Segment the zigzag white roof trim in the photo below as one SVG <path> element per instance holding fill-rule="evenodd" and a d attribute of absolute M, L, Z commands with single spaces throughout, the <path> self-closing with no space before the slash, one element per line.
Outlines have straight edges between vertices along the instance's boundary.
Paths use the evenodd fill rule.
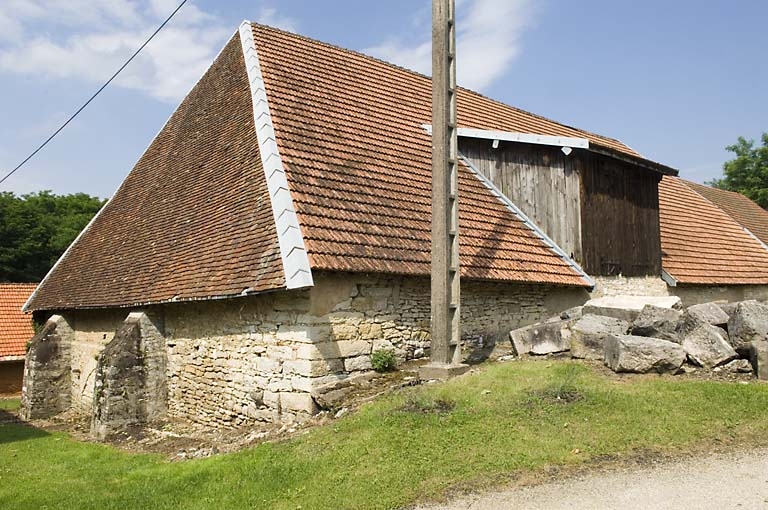
<path fill-rule="evenodd" d="M 256 133 L 277 232 L 280 251 L 288 290 L 313 286 L 313 280 L 307 252 L 292 199 L 282 160 L 278 149 L 263 77 L 253 35 L 253 29 L 250 21 L 242 21 L 239 31 L 250 87 Z"/>

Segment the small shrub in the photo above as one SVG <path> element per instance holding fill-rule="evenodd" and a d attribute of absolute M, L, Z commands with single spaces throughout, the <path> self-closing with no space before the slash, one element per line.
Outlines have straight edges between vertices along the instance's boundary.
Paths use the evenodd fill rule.
<path fill-rule="evenodd" d="M 374 370 L 378 372 L 386 372 L 394 370 L 396 363 L 396 357 L 394 351 L 386 349 L 381 349 L 373 352 L 371 356 L 371 363 Z"/>

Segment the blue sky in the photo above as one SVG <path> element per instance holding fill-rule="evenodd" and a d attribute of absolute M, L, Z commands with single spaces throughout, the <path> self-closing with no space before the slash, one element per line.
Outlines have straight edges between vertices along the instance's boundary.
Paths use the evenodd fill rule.
<path fill-rule="evenodd" d="M 649 158 L 679 169 L 682 177 L 701 182 L 720 175 L 723 162 L 731 156 L 724 148 L 741 136 L 757 138 L 768 129 L 768 64 L 766 60 L 768 3 L 761 0 L 702 1 L 542 0 L 458 0 L 459 82 L 498 100 L 570 125 L 620 139 Z M 26 192 L 49 189 L 57 193 L 84 192 L 106 198 L 111 195 L 181 100 L 243 19 L 263 22 L 425 71 L 429 70 L 430 4 L 429 0 L 351 1 L 192 0 L 114 84 L 33 160 L 0 187 L 0 191 Z M 3 174 L 18 163 L 79 106 L 119 66 L 176 6 L 177 0 L 1 0 L 0 15 L 0 170 Z"/>

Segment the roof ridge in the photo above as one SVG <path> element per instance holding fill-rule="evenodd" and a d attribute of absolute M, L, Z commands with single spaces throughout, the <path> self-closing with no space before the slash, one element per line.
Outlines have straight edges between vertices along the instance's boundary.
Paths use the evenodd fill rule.
<path fill-rule="evenodd" d="M 310 37 L 305 35 L 264 24 L 251 22 L 252 26 L 283 34 L 326 47 L 353 54 L 406 72 L 414 75 L 422 77 L 431 81 L 431 76 L 380 58 L 352 49 Z M 513 105 L 508 104 L 476 91 L 459 85 L 458 89 L 473 95 L 514 110 L 523 114 L 542 120 L 556 124 L 561 126 L 590 136 L 615 142 L 623 146 L 645 160 L 645 156 L 618 139 L 579 128 L 523 109 Z"/>

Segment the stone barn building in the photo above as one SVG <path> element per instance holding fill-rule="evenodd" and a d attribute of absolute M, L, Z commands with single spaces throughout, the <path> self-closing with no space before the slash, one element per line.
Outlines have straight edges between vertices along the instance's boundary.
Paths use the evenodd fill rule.
<path fill-rule="evenodd" d="M 401 361 L 426 355 L 429 347 L 430 298 L 431 86 L 429 78 L 367 56 L 246 21 L 181 104 L 113 196 L 52 269 L 25 307 L 48 322 L 32 342 L 27 362 L 22 412 L 33 418 L 71 409 L 92 415 L 94 432 L 101 437 L 117 427 L 156 420 L 181 419 L 217 426 L 299 419 L 316 411 L 312 389 L 371 367 L 370 354 L 377 349 L 393 349 Z M 462 154 L 459 181 L 462 339 L 477 344 L 492 343 L 516 328 L 586 301 L 597 277 L 625 274 L 641 279 L 635 290 L 661 280 L 662 255 L 658 182 L 674 170 L 647 160 L 619 141 L 566 126 L 461 89 L 457 98 Z M 550 178 L 550 186 L 566 188 L 551 211 L 574 211 L 578 220 L 556 224 L 543 207 L 514 201 L 483 160 L 502 153 L 539 166 L 557 165 L 564 177 Z M 600 234 L 590 208 L 612 211 L 612 227 L 620 238 L 603 237 L 596 245 L 588 233 Z M 533 185 L 526 197 L 540 197 L 544 186 Z"/>

